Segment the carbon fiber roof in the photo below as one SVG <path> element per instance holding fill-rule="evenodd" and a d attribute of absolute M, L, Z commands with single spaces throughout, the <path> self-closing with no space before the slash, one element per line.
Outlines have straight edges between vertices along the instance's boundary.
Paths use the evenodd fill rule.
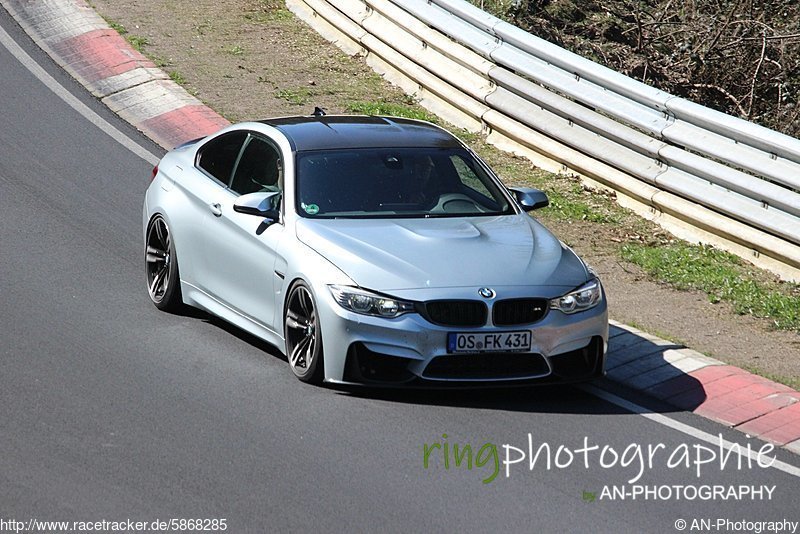
<path fill-rule="evenodd" d="M 311 116 L 289 117 L 264 120 L 259 122 L 275 127 L 285 135 L 295 151 L 303 151 L 354 148 L 423 147 L 435 147 L 448 148 L 461 146 L 458 140 L 449 133 L 438 127 L 429 123 L 409 119 L 390 117 L 331 115 L 324 116 Z"/>

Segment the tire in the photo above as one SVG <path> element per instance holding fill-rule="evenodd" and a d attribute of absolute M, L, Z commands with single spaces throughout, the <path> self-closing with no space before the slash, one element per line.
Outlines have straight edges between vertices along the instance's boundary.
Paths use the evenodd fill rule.
<path fill-rule="evenodd" d="M 322 338 L 318 313 L 313 294 L 307 284 L 302 281 L 297 281 L 291 287 L 289 291 L 285 309 L 284 329 L 286 344 L 286 352 L 290 368 L 297 378 L 304 382 L 318 384 L 322 382 L 324 372 Z"/>
<path fill-rule="evenodd" d="M 146 237 L 145 250 L 146 278 L 149 297 L 156 307 L 164 311 L 175 312 L 181 309 L 183 305 L 181 293 L 177 257 L 169 227 L 161 215 L 156 215 L 149 222 Z"/>

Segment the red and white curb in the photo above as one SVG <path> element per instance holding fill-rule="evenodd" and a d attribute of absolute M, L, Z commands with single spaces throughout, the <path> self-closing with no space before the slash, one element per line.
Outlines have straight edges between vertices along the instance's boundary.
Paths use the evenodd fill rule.
<path fill-rule="evenodd" d="M 184 90 L 146 58 L 135 50 L 82 0 L 0 0 L 2 4 L 41 48 L 107 106 L 165 148 L 171 148 L 184 141 L 212 133 L 230 123 Z M 609 378 L 662 400 L 682 410 L 688 410 L 800 454 L 800 393 L 792 389 L 612 320 L 607 368 Z"/>
<path fill-rule="evenodd" d="M 607 375 L 610 379 L 650 395 L 682 410 L 687 410 L 800 454 L 800 393 L 788 387 L 701 354 L 695 351 L 651 335 L 629 326 L 612 321 L 610 329 Z"/>
<path fill-rule="evenodd" d="M 208 135 L 230 123 L 171 80 L 169 76 L 139 52 L 135 50 L 87 4 L 81 0 L 2 0 L 2 4 L 20 25 L 43 50 L 78 81 L 112 110 L 164 148 L 169 149 L 187 140 Z"/>

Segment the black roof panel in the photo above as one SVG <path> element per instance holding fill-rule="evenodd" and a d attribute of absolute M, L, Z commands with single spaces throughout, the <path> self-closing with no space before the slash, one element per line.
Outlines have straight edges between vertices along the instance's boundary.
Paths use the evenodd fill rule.
<path fill-rule="evenodd" d="M 461 147 L 459 141 L 449 133 L 429 123 L 409 119 L 389 117 L 330 115 L 326 116 L 307 116 L 270 119 L 261 122 L 279 129 L 288 139 L 294 151 L 299 151 L 356 148 L 423 147 Z"/>

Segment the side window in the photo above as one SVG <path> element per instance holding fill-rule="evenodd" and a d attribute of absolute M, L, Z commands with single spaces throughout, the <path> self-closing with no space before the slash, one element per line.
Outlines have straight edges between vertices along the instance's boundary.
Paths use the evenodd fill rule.
<path fill-rule="evenodd" d="M 236 161 L 242 146 L 247 136 L 247 132 L 231 132 L 215 139 L 203 146 L 198 156 L 197 166 L 202 169 L 215 178 L 226 185 L 230 183 L 231 175 Z"/>
<path fill-rule="evenodd" d="M 247 141 L 234 173 L 230 188 L 239 195 L 255 192 L 270 191 L 282 191 L 282 168 L 279 150 L 266 140 L 251 134 Z"/>

